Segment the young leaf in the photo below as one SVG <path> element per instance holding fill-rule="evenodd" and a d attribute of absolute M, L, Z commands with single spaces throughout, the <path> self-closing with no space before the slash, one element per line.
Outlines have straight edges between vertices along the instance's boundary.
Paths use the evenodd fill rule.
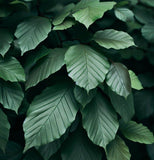
<path fill-rule="evenodd" d="M 102 94 L 97 94 L 94 98 L 91 103 L 90 103 L 82 110 L 83 126 L 87 132 L 88 133 L 88 137 L 92 140 L 92 142 L 104 148 L 106 148 L 106 145 L 114 139 L 118 129 L 119 125 L 117 120 L 117 116 L 113 109 L 112 109 L 111 105 L 106 98 L 101 95 Z"/>
<path fill-rule="evenodd" d="M 0 149 L 2 149 L 4 153 L 6 146 L 9 136 L 10 125 L 8 121 L 7 117 L 3 112 L 0 108 Z"/>
<path fill-rule="evenodd" d="M 134 13 L 130 10 L 127 8 L 119 8 L 115 9 L 115 14 L 118 19 L 125 22 L 129 22 L 134 21 Z"/>
<path fill-rule="evenodd" d="M 19 46 L 19 49 L 20 47 L 22 53 L 20 54 L 22 55 L 26 52 L 30 50 L 35 49 L 39 44 L 41 42 L 47 38 L 48 34 L 51 30 L 51 25 L 50 21 L 46 18 L 40 17 L 33 17 L 23 22 L 18 25 L 16 30 L 15 35 L 17 39 L 16 42 Z"/>
<path fill-rule="evenodd" d="M 118 31 L 113 29 L 107 29 L 105 30 L 97 31 L 94 35 L 93 39 L 101 46 L 106 48 L 109 49 L 111 48 L 116 49 L 124 49 L 135 45 L 134 42 L 133 38 L 127 33 L 122 31 Z"/>
<path fill-rule="evenodd" d="M 18 109 L 19 108 L 24 97 L 24 94 L 22 90 L 20 85 L 18 83 L 14 83 L 6 82 L 2 80 L 0 80 L 0 102 L 3 106 L 3 107 L 8 109 L 13 110 L 17 113 Z"/>
<path fill-rule="evenodd" d="M 119 95 L 125 97 L 126 99 L 131 92 L 131 83 L 129 75 L 127 68 L 123 64 L 119 63 L 113 63 L 110 68 L 108 75 L 107 73 L 107 77 L 106 81 L 108 85 L 111 89 L 111 90 L 115 92 Z"/>
<path fill-rule="evenodd" d="M 134 89 L 139 90 L 143 89 L 143 87 L 140 81 L 136 75 L 132 70 L 129 70 L 129 73 L 131 81 L 131 87 Z"/>
<path fill-rule="evenodd" d="M 43 80 L 47 78 L 52 74 L 56 72 L 61 69 L 61 67 L 65 64 L 64 61 L 64 57 L 66 50 L 67 49 L 57 48 L 55 49 L 46 49 L 45 52 L 48 52 L 48 55 L 39 60 L 33 68 L 31 69 L 26 82 L 26 89 L 30 88 L 30 87 L 34 86 Z"/>
<path fill-rule="evenodd" d="M 131 121 L 127 123 L 126 124 L 122 122 L 121 121 L 120 128 L 120 129 L 124 136 L 128 139 L 132 141 L 146 144 L 150 144 L 154 143 L 154 136 L 152 132 L 145 126 L 143 124 L 139 124 L 133 121 Z"/>
<path fill-rule="evenodd" d="M 29 108 L 27 114 L 27 116 L 24 122 L 23 127 L 25 135 L 26 144 L 25 149 L 25 151 L 34 146 L 38 146 L 46 144 L 55 140 L 56 139 L 60 138 L 60 136 L 64 134 L 66 130 L 71 124 L 75 119 L 76 114 L 78 110 L 78 107 L 74 97 L 72 89 L 70 85 L 63 82 L 62 84 L 53 85 L 53 86 L 46 89 L 39 95 L 34 99 Z"/>
<path fill-rule="evenodd" d="M 72 10 L 75 6 L 73 3 L 68 4 L 70 5 L 65 6 L 62 10 L 54 19 L 52 23 L 55 25 L 59 25 L 64 22 L 65 18 L 70 15 Z"/>
<path fill-rule="evenodd" d="M 85 132 L 82 132 L 84 131 L 80 129 L 71 135 L 71 137 L 67 140 L 62 148 L 62 159 L 65 160 L 101 160 L 102 156 L 101 151 L 98 146 L 95 146 L 88 138 Z"/>
<path fill-rule="evenodd" d="M 92 89 L 96 87 L 98 84 L 103 82 L 108 71 L 110 66 L 108 62 L 106 57 L 105 57 L 101 54 L 97 52 L 88 46 L 84 45 L 76 45 L 69 48 L 65 55 L 65 60 L 67 68 L 68 73 L 69 71 L 69 76 L 75 81 L 77 85 L 81 87 L 86 89 L 88 93 L 91 89 Z"/>
<path fill-rule="evenodd" d="M 135 113 L 134 102 L 133 96 L 131 93 L 127 98 L 126 100 L 124 97 L 118 95 L 114 92 L 110 90 L 109 91 L 109 96 L 112 104 L 117 113 L 119 113 L 119 114 L 125 122 L 126 122 L 130 121 L 132 117 L 133 117 Z"/>
<path fill-rule="evenodd" d="M 73 10 L 73 17 L 78 21 L 86 26 L 86 28 L 90 28 L 88 27 L 98 19 L 102 18 L 102 17 L 106 11 L 111 10 L 116 3 L 117 2 L 110 1 L 112 2 L 99 2 L 99 0 L 83 0 L 81 1 L 77 4 Z"/>
<path fill-rule="evenodd" d="M 149 42 L 154 43 L 154 32 L 153 34 L 154 27 L 154 23 L 150 23 L 145 25 L 144 25 L 141 31 L 142 31 L 142 33 L 143 37 L 149 41 Z"/>
<path fill-rule="evenodd" d="M 0 41 L 0 54 L 3 56 L 6 54 L 10 47 L 11 42 L 12 44 L 13 38 L 9 31 L 5 29 L 0 29 L 0 38 L 1 36 Z"/>
<path fill-rule="evenodd" d="M 77 101 L 84 107 L 91 101 L 96 94 L 97 90 L 96 92 L 96 89 L 92 90 L 87 94 L 86 90 L 84 90 L 84 89 L 77 86 L 75 86 L 74 90 L 74 94 Z"/>
<path fill-rule="evenodd" d="M 21 81 L 25 81 L 25 74 L 23 69 L 18 60 L 12 57 L 5 59 L 0 58 L 0 78 L 4 79 L 6 81 L 16 82 Z"/>
<path fill-rule="evenodd" d="M 106 152 L 107 156 L 107 160 L 130 160 L 131 156 L 130 151 L 129 153 L 129 149 L 123 140 L 118 136 L 116 136 L 116 138 L 112 141 L 111 141 L 107 147 Z"/>

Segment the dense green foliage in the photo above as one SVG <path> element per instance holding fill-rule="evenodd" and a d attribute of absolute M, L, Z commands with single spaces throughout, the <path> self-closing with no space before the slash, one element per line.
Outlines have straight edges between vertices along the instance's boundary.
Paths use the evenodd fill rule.
<path fill-rule="evenodd" d="M 105 160 L 154 160 L 154 62 L 154 0 L 116 0 L 118 1 L 104 0 L 0 0 L 0 160 Z"/>

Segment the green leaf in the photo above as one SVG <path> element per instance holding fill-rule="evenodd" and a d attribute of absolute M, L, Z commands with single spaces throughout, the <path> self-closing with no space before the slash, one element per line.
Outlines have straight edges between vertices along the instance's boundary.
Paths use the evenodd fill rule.
<path fill-rule="evenodd" d="M 152 0 L 141 0 L 141 3 L 145 4 L 151 7 L 154 7 L 154 1 Z"/>
<path fill-rule="evenodd" d="M 6 146 L 9 136 L 10 125 L 6 115 L 4 113 L 0 108 L 0 149 L 2 149 L 4 153 Z"/>
<path fill-rule="evenodd" d="M 24 97 L 24 94 L 22 90 L 20 85 L 17 83 L 12 83 L 6 82 L 2 80 L 0 80 L 0 102 L 4 107 L 5 108 L 12 110 L 14 110 L 17 114 L 18 108 L 19 108 Z"/>
<path fill-rule="evenodd" d="M 125 97 L 126 99 L 131 92 L 131 83 L 129 75 L 128 70 L 123 64 L 119 63 L 113 63 L 111 66 L 109 73 L 108 72 L 106 81 L 108 85 L 111 89 L 111 90 L 115 92 L 119 95 Z"/>
<path fill-rule="evenodd" d="M 1 78 L 7 81 L 16 82 L 21 81 L 25 81 L 25 74 L 23 69 L 21 65 L 17 59 L 12 57 L 8 58 L 5 59 L 1 58 L 0 59 L 0 78 Z"/>
<path fill-rule="evenodd" d="M 125 22 L 129 22 L 134 21 L 134 14 L 130 9 L 126 8 L 119 8 L 115 9 L 115 14 L 118 19 Z"/>
<path fill-rule="evenodd" d="M 133 117 L 135 113 L 134 102 L 133 96 L 131 93 L 127 98 L 126 100 L 124 97 L 120 96 L 113 92 L 114 91 L 109 90 L 109 96 L 112 104 L 117 113 L 119 113 L 119 114 L 125 122 L 126 122 L 130 121 L 132 117 Z"/>
<path fill-rule="evenodd" d="M 128 139 L 132 141 L 146 144 L 150 144 L 154 143 L 154 136 L 152 132 L 145 126 L 143 124 L 139 124 L 133 121 L 131 121 L 127 123 L 121 123 L 120 125 L 120 129 L 124 136 Z"/>
<path fill-rule="evenodd" d="M 143 87 L 140 81 L 136 75 L 132 70 L 129 70 L 129 73 L 131 81 L 131 85 L 133 89 L 139 90 L 143 89 Z"/>
<path fill-rule="evenodd" d="M 96 92 L 96 89 L 92 90 L 87 94 L 86 90 L 84 90 L 84 89 L 77 86 L 75 86 L 74 90 L 74 94 L 76 99 L 83 107 L 84 108 L 93 98 L 96 94 L 97 90 Z"/>
<path fill-rule="evenodd" d="M 98 31 L 95 33 L 93 38 L 99 45 L 108 49 L 112 48 L 115 49 L 124 49 L 135 45 L 134 42 L 133 38 L 128 34 L 126 32 L 114 30 L 115 29 L 105 29 L 107 30 Z"/>
<path fill-rule="evenodd" d="M 26 52 L 36 48 L 39 44 L 41 42 L 47 38 L 48 34 L 51 30 L 51 25 L 50 21 L 46 18 L 40 17 L 33 17 L 23 22 L 18 25 L 15 33 L 16 39 L 17 37 L 16 43 L 19 45 L 19 49 L 20 47 L 22 53 L 20 54 L 22 55 Z"/>
<path fill-rule="evenodd" d="M 25 136 L 26 143 L 25 150 L 25 151 L 30 148 L 34 146 L 38 146 L 46 144 L 55 140 L 56 139 L 60 138 L 60 136 L 64 134 L 66 130 L 71 124 L 75 119 L 76 114 L 78 110 L 78 108 L 77 104 L 73 95 L 73 92 L 71 86 L 66 84 L 63 81 L 63 84 L 58 84 L 51 87 L 49 87 L 43 91 L 40 95 L 36 96 L 36 97 L 31 104 L 28 110 L 26 119 L 25 120 L 23 125 Z"/>
<path fill-rule="evenodd" d="M 154 144 L 151 144 L 146 146 L 147 147 L 148 155 L 149 155 L 151 159 L 149 160 L 154 160 Z"/>
<path fill-rule="evenodd" d="M 73 20 L 65 20 L 64 22 L 58 25 L 54 26 L 53 30 L 65 30 L 72 27 L 75 23 Z"/>
<path fill-rule="evenodd" d="M 83 0 L 79 2 L 75 7 L 73 11 L 73 17 L 78 21 L 86 26 L 86 28 L 90 28 L 88 27 L 98 19 L 102 18 L 102 17 L 106 11 L 111 10 L 116 3 L 117 2 L 110 1 L 112 2 L 99 2 L 99 0 Z"/>
<path fill-rule="evenodd" d="M 108 160 L 130 160 L 131 156 L 130 151 L 129 153 L 129 149 L 123 140 L 118 136 L 116 136 L 116 137 L 112 142 L 111 141 L 107 147 L 106 151 L 107 157 Z"/>
<path fill-rule="evenodd" d="M 90 141 L 87 136 L 85 132 L 84 133 L 82 129 L 78 130 L 74 133 L 71 136 L 65 143 L 63 147 L 62 148 L 62 159 L 65 160 L 100 160 L 102 159 L 102 155 L 101 150 Z"/>
<path fill-rule="evenodd" d="M 11 45 L 10 46 L 11 42 L 12 44 L 13 38 L 11 34 L 8 30 L 4 29 L 0 29 L 0 38 L 1 36 L 0 43 L 0 54 L 3 56 L 6 54 L 9 49 Z"/>
<path fill-rule="evenodd" d="M 114 139 L 118 129 L 119 125 L 117 120 L 117 116 L 113 109 L 112 109 L 111 105 L 107 99 L 103 96 L 101 94 L 97 94 L 91 103 L 90 103 L 82 110 L 83 126 L 87 132 L 88 136 L 92 141 L 93 143 L 98 145 L 104 148 L 106 148 L 106 145 Z"/>
<path fill-rule="evenodd" d="M 108 62 L 106 57 L 94 50 L 88 46 L 84 45 L 76 45 L 69 48 L 65 55 L 65 60 L 67 68 L 68 73 L 69 71 L 69 76 L 75 81 L 77 85 L 81 87 L 86 89 L 88 93 L 91 89 L 92 89 L 96 87 L 98 84 L 103 82 L 108 71 L 110 66 Z"/>
<path fill-rule="evenodd" d="M 154 23 L 150 23 L 145 25 L 144 25 L 141 31 L 144 38 L 148 40 L 149 42 L 154 43 L 154 32 L 153 34 L 154 27 Z"/>
<path fill-rule="evenodd" d="M 61 67 L 65 64 L 64 60 L 64 56 L 66 51 L 66 49 L 58 48 L 54 49 L 47 49 L 44 51 L 48 53 L 48 55 L 40 59 L 30 71 L 30 72 L 27 79 L 26 84 L 26 89 L 27 89 L 34 86 L 43 80 L 47 78 L 52 74 L 56 72 L 61 69 Z"/>
<path fill-rule="evenodd" d="M 73 3 L 70 3 L 70 4 L 64 7 L 61 11 L 54 19 L 52 23 L 55 25 L 59 25 L 64 22 L 65 18 L 70 15 L 72 10 L 75 6 Z"/>

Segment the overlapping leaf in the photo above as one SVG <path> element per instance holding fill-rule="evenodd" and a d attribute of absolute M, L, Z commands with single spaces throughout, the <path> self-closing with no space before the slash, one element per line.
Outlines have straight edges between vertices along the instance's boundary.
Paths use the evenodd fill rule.
<path fill-rule="evenodd" d="M 47 38 L 48 34 L 51 30 L 51 25 L 50 21 L 46 18 L 40 17 L 33 17 L 23 22 L 18 25 L 16 30 L 15 35 L 17 39 L 16 42 L 19 46 L 19 49 L 20 47 L 22 53 L 20 54 L 22 55 L 26 52 L 28 51 L 36 48 L 38 44 Z"/>
<path fill-rule="evenodd" d="M 73 10 L 73 17 L 78 21 L 86 26 L 86 28 L 90 28 L 88 27 L 97 20 L 97 19 L 102 18 L 102 17 L 106 11 L 111 10 L 116 3 L 112 1 L 110 2 L 99 2 L 99 0 L 83 0 L 81 1 L 77 4 Z"/>
<path fill-rule="evenodd" d="M 112 108 L 111 105 L 106 98 L 107 97 L 103 97 L 101 94 L 97 94 L 91 103 L 90 103 L 82 110 L 83 126 L 87 132 L 88 136 L 93 142 L 94 143 L 104 148 L 106 148 L 107 144 L 113 140 L 114 139 L 119 126 L 117 119 L 117 115 L 116 114 Z"/>
<path fill-rule="evenodd" d="M 0 78 L 1 78 L 7 81 L 16 82 L 21 81 L 25 81 L 25 74 L 23 69 L 21 65 L 18 60 L 12 57 L 10 58 L 8 58 L 4 59 L 0 58 Z"/>
<path fill-rule="evenodd" d="M 127 98 L 127 97 L 131 92 L 131 83 L 128 71 L 126 67 L 122 64 L 118 63 L 113 63 L 111 66 L 109 73 L 108 72 L 106 81 L 109 87 L 115 92 L 119 95 L 124 97 Z"/>
<path fill-rule="evenodd" d="M 26 84 L 26 89 L 30 88 L 30 87 L 34 86 L 41 81 L 47 78 L 52 74 L 56 72 L 65 64 L 64 61 L 64 57 L 66 50 L 67 49 L 58 48 L 56 49 L 47 49 L 44 51 L 48 53 L 48 55 L 38 61 L 34 67 L 31 70 L 27 79 Z"/>
<path fill-rule="evenodd" d="M 60 136 L 64 134 L 66 130 L 71 124 L 75 119 L 76 114 L 78 110 L 78 107 L 74 97 L 72 89 L 70 85 L 66 84 L 62 83 L 64 84 L 58 84 L 48 88 L 43 91 L 43 93 L 36 97 L 30 106 L 28 111 L 27 116 L 24 122 L 23 128 L 24 128 L 26 142 L 25 151 L 30 148 L 34 146 L 39 146 L 53 141 L 56 139 L 60 138 Z"/>
<path fill-rule="evenodd" d="M 127 48 L 131 46 L 135 46 L 133 38 L 127 33 L 122 31 L 118 31 L 113 29 L 107 29 L 105 30 L 97 31 L 94 35 L 93 39 L 101 46 L 106 48 L 109 49 L 111 48 L 116 49 L 122 49 Z"/>
<path fill-rule="evenodd" d="M 67 71 L 69 72 L 69 76 L 75 81 L 77 85 L 81 87 L 86 89 L 88 93 L 91 89 L 92 89 L 96 87 L 99 83 L 103 82 L 108 71 L 110 66 L 106 58 L 101 54 L 97 52 L 88 46 L 84 45 L 77 45 L 70 47 L 66 53 L 65 58 L 66 65 L 67 67 Z"/>

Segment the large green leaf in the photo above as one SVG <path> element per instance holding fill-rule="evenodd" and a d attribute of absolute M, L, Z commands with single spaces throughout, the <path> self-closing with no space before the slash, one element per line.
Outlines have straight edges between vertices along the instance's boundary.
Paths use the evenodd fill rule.
<path fill-rule="evenodd" d="M 67 71 L 69 72 L 69 76 L 75 81 L 77 85 L 83 88 L 84 88 L 89 92 L 90 90 L 94 88 L 100 83 L 104 81 L 105 77 L 108 72 L 110 66 L 106 58 L 101 54 L 97 52 L 88 46 L 84 45 L 77 45 L 70 47 L 66 53 L 65 58 L 66 65 L 67 67 Z"/>
<path fill-rule="evenodd" d="M 91 101 L 96 94 L 96 89 L 92 90 L 87 94 L 86 90 L 84 90 L 84 89 L 77 86 L 75 86 L 74 90 L 74 94 L 77 101 L 84 107 Z"/>
<path fill-rule="evenodd" d="M 10 47 L 10 45 L 13 40 L 13 38 L 9 31 L 5 29 L 0 29 L 0 38 L 1 36 L 0 41 L 0 54 L 3 56 L 6 54 Z"/>
<path fill-rule="evenodd" d="M 115 14 L 118 19 L 125 22 L 129 22 L 134 21 L 134 14 L 130 9 L 126 8 L 119 8 L 115 9 Z"/>
<path fill-rule="evenodd" d="M 131 83 L 129 75 L 128 70 L 123 64 L 119 63 L 112 63 L 111 67 L 108 74 L 107 73 L 107 77 L 106 81 L 109 87 L 115 92 L 119 95 L 124 97 L 127 98 L 127 97 L 131 92 Z"/>
<path fill-rule="evenodd" d="M 23 126 L 25 134 L 25 138 L 26 142 L 25 151 L 30 148 L 34 146 L 39 146 L 53 141 L 58 138 L 65 133 L 66 130 L 71 124 L 75 119 L 76 114 L 78 110 L 78 107 L 74 97 L 72 89 L 70 85 L 66 84 L 63 81 L 63 84 L 58 84 L 53 86 L 46 89 L 39 95 L 34 99 L 29 108 L 27 114 L 27 116 L 24 122 Z"/>
<path fill-rule="evenodd" d="M 21 48 L 22 55 L 26 52 L 28 51 L 36 48 L 38 44 L 47 38 L 48 34 L 51 30 L 51 25 L 50 21 L 46 18 L 40 17 L 33 17 L 23 22 L 18 25 L 16 30 L 15 35 L 17 39 L 16 42 L 19 46 L 20 50 Z"/>
<path fill-rule="evenodd" d="M 146 144 L 150 144 L 154 143 L 154 136 L 152 132 L 145 126 L 143 124 L 139 124 L 133 121 L 129 121 L 131 122 L 125 123 L 121 122 L 120 127 L 121 132 L 122 132 L 125 137 L 132 141 Z"/>
<path fill-rule="evenodd" d="M 63 147 L 62 148 L 62 159 L 65 160 L 101 160 L 102 156 L 101 151 L 98 146 L 95 146 L 88 138 L 85 132 L 84 133 L 82 129 L 78 130 L 74 133 L 71 136 L 65 143 Z"/>
<path fill-rule="evenodd" d="M 143 89 L 143 87 L 140 81 L 136 75 L 132 70 L 129 70 L 129 73 L 131 81 L 131 87 L 134 89 L 139 90 Z"/>
<path fill-rule="evenodd" d="M 131 46 L 135 46 L 133 38 L 127 33 L 122 31 L 118 31 L 113 29 L 107 29 L 105 30 L 97 31 L 94 35 L 93 39 L 101 46 L 106 48 L 109 49 L 111 48 L 116 49 L 122 49 L 127 48 Z"/>
<path fill-rule="evenodd" d="M 5 150 L 5 149 L 9 136 L 10 125 L 8 121 L 7 117 L 0 108 L 0 150 L 1 148 L 4 152 Z"/>
<path fill-rule="evenodd" d="M 102 17 L 106 11 L 111 10 L 116 3 L 117 2 L 110 1 L 112 2 L 99 2 L 99 0 L 83 0 L 79 2 L 75 7 L 73 11 L 73 17 L 78 21 L 86 26 L 86 28 L 90 28 L 88 27 L 98 19 Z"/>
<path fill-rule="evenodd" d="M 112 142 L 111 141 L 107 147 L 106 151 L 107 157 L 108 160 L 130 160 L 131 156 L 130 151 L 129 153 L 129 149 L 123 140 L 118 136 L 116 136 L 116 137 Z"/>
<path fill-rule="evenodd" d="M 48 52 L 48 55 L 38 61 L 36 64 L 31 70 L 28 76 L 26 83 L 26 89 L 27 89 L 31 87 L 36 85 L 37 84 L 41 81 L 47 78 L 52 74 L 56 72 L 61 69 L 61 67 L 65 64 L 64 61 L 64 57 L 66 50 L 67 49 L 58 48 L 56 49 L 46 49 L 45 52 Z"/>
<path fill-rule="evenodd" d="M 24 97 L 24 94 L 22 90 L 20 85 L 18 83 L 14 83 L 6 82 L 2 80 L 0 80 L 0 102 L 4 107 L 5 108 L 12 110 L 14 110 L 17 114 L 18 108 L 19 108 Z"/>
<path fill-rule="evenodd" d="M 72 3 L 69 4 L 62 9 L 62 11 L 60 11 L 60 12 L 54 19 L 52 23 L 55 25 L 59 25 L 64 22 L 65 18 L 71 14 L 71 12 L 75 5 Z"/>
<path fill-rule="evenodd" d="M 109 96 L 112 104 L 117 113 L 119 113 L 119 114 L 125 122 L 126 122 L 130 121 L 132 117 L 133 117 L 135 113 L 134 102 L 133 96 L 131 93 L 127 98 L 126 100 L 124 97 L 118 95 L 114 92 L 110 90 L 109 91 Z"/>
<path fill-rule="evenodd" d="M 154 32 L 153 34 L 154 27 L 154 23 L 150 23 L 145 25 L 144 26 L 141 31 L 142 31 L 142 34 L 144 37 L 146 39 L 150 42 L 154 43 Z"/>
<path fill-rule="evenodd" d="M 23 69 L 18 60 L 12 57 L 8 58 L 5 59 L 1 58 L 0 59 L 0 78 L 5 79 L 3 80 L 14 82 L 21 81 L 25 81 L 25 74 Z"/>
<path fill-rule="evenodd" d="M 94 143 L 104 148 L 105 148 L 107 144 L 114 139 L 119 126 L 117 119 L 117 116 L 115 112 L 112 108 L 110 103 L 109 103 L 107 99 L 100 94 L 97 94 L 90 104 L 88 104 L 82 111 L 83 122 L 83 126 L 86 130 L 88 134 L 88 136 L 93 142 Z"/>

